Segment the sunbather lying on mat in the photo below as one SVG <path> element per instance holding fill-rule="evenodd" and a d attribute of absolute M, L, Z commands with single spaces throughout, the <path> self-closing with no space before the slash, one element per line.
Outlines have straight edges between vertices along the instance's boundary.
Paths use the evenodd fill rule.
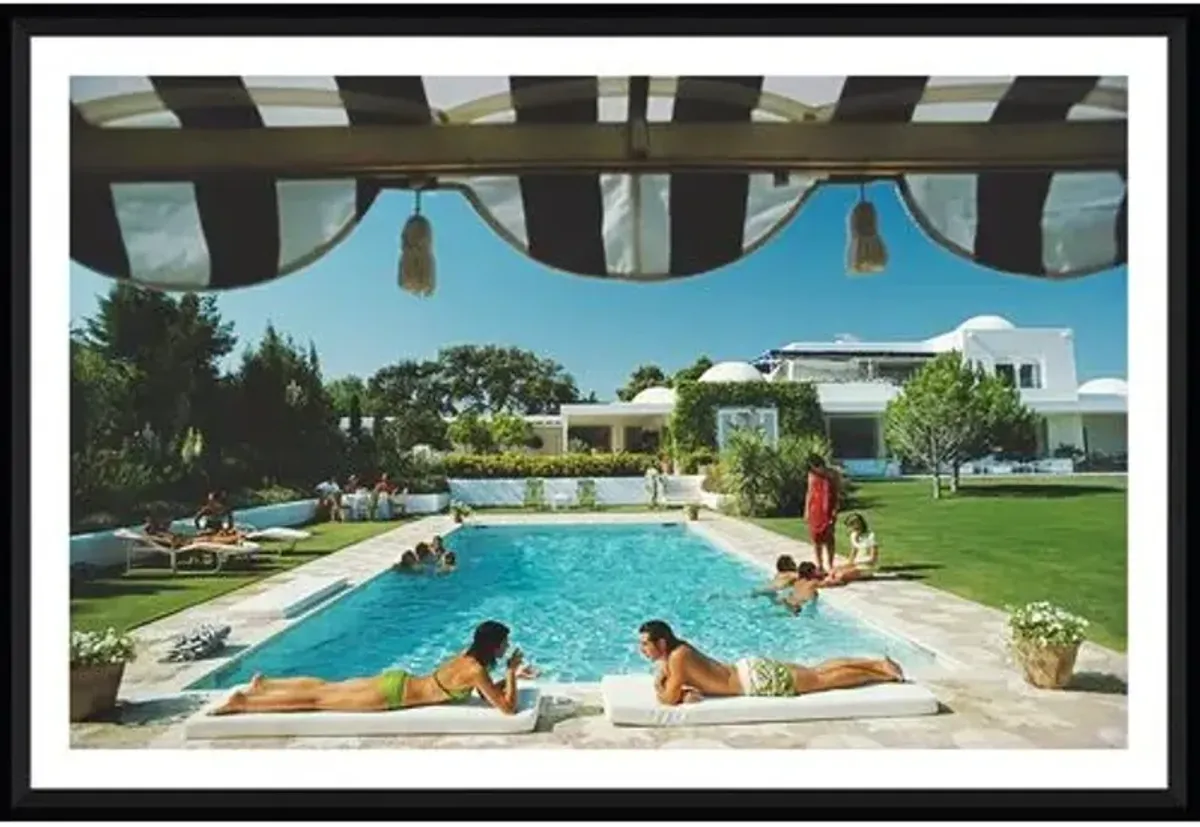
<path fill-rule="evenodd" d="M 235 692 L 226 703 L 211 714 L 218 715 L 239 713 L 320 711 L 371 712 L 465 701 L 476 691 L 495 708 L 506 714 L 516 712 L 517 679 L 536 676 L 534 670 L 522 665 L 523 657 L 519 648 L 507 659 L 505 680 L 493 683 L 488 671 L 507 650 L 509 629 L 497 621 L 485 621 L 475 629 L 472 643 L 466 650 L 441 664 L 429 676 L 415 675 L 401 669 L 389 669 L 376 676 L 334 682 L 308 677 L 270 679 L 255 674 L 247 690 Z"/>
<path fill-rule="evenodd" d="M 183 536 L 175 533 L 171 528 L 171 520 L 147 514 L 142 531 L 147 537 L 159 543 L 172 548 L 181 547 L 186 540 Z"/>
<path fill-rule="evenodd" d="M 761 658 L 744 658 L 735 665 L 724 664 L 705 655 L 688 643 L 677 638 L 666 622 L 652 619 L 639 628 L 641 653 L 662 667 L 654 684 L 659 702 L 670 705 L 696 701 L 708 696 L 787 697 L 832 689 L 849 688 L 884 682 L 902 682 L 904 678 L 901 667 L 890 659 L 835 659 L 811 667 Z"/>

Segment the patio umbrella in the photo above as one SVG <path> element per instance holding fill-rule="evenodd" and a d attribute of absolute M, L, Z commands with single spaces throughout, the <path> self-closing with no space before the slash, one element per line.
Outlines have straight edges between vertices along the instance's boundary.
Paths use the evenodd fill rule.
<path fill-rule="evenodd" d="M 449 189 L 463 194 L 493 231 L 519 251 L 556 270 L 582 276 L 643 282 L 688 277 L 716 270 L 756 251 L 796 216 L 813 190 L 830 183 L 894 180 L 912 218 L 934 242 L 965 258 L 1003 272 L 1050 278 L 1079 277 L 1126 261 L 1125 78 L 1116 77 L 489 77 L 72 77 L 71 256 L 98 273 L 170 290 L 236 288 L 287 275 L 323 256 L 352 231 L 386 188 Z M 402 232 L 401 284 L 421 295 L 435 289 L 431 225 L 418 212 Z M 850 269 L 878 269 L 886 253 L 869 204 L 852 213 Z"/>

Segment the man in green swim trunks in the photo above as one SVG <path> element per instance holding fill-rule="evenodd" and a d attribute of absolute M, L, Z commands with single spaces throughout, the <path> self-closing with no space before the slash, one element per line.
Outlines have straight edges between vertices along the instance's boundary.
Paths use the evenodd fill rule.
<path fill-rule="evenodd" d="M 883 682 L 903 682 L 904 676 L 899 665 L 890 659 L 835 659 L 811 667 L 761 658 L 744 658 L 734 665 L 726 664 L 707 656 L 688 643 L 676 637 L 669 625 L 661 620 L 650 620 L 639 627 L 639 646 L 643 655 L 661 666 L 655 682 L 656 695 L 661 703 L 672 705 L 700 700 L 704 697 L 737 696 L 786 697 L 833 689 L 848 688 Z"/>

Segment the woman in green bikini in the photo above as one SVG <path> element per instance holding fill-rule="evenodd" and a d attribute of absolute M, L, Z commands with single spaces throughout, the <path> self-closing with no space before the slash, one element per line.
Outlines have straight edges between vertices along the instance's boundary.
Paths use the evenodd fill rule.
<path fill-rule="evenodd" d="M 536 673 L 522 664 L 523 655 L 517 648 L 507 660 L 505 678 L 499 682 L 492 682 L 489 670 L 507 650 L 509 631 L 505 625 L 489 619 L 475 629 L 472 643 L 465 651 L 438 666 L 429 676 L 413 675 L 401 669 L 389 669 L 377 676 L 333 682 L 307 677 L 270 679 L 255 674 L 246 690 L 234 692 L 226 703 L 211 714 L 217 715 L 260 712 L 338 711 L 352 712 L 388 711 L 396 709 L 466 701 L 475 691 L 505 715 L 516 712 L 517 679 L 534 677 Z"/>

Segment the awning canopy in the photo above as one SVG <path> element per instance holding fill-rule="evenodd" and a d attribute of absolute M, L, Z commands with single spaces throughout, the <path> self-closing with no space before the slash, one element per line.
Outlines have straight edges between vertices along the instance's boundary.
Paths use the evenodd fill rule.
<path fill-rule="evenodd" d="M 460 191 L 494 230 L 514 247 L 549 267 L 579 275 L 648 281 L 695 275 L 723 267 L 756 250 L 793 218 L 821 183 L 894 179 L 913 218 L 937 244 L 982 265 L 1007 272 L 1050 277 L 1078 276 L 1126 262 L 1126 79 L 1078 77 L 488 77 L 72 77 L 71 256 L 99 273 L 166 289 L 221 289 L 255 284 L 298 270 L 322 256 L 353 230 L 384 188 L 448 188 Z"/>

